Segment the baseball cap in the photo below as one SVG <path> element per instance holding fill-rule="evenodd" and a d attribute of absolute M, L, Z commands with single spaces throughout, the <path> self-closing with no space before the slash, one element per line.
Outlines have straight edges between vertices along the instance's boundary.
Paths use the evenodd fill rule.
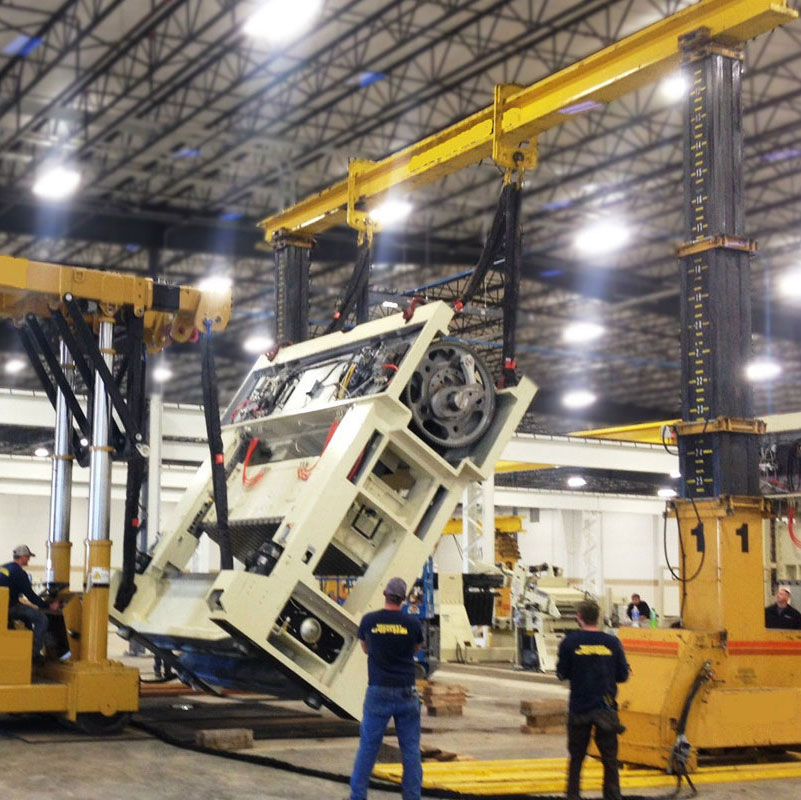
<path fill-rule="evenodd" d="M 15 547 L 13 551 L 13 557 L 15 558 L 22 557 L 26 556 L 35 557 L 35 555 L 30 549 L 27 545 L 20 545 Z"/>
<path fill-rule="evenodd" d="M 406 597 L 407 593 L 407 586 L 404 580 L 399 577 L 393 577 L 388 581 L 383 595 L 402 599 Z"/>

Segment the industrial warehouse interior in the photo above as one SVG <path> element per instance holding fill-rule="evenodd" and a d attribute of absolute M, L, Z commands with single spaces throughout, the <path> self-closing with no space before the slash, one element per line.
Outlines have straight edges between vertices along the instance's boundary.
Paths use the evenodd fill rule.
<path fill-rule="evenodd" d="M 801 797 L 801 426 L 801 4 L 789 0 L 18 0 L 0 3 L 0 753 L 5 796 L 19 800 L 173 798 L 404 798 L 702 798 L 761 800 Z"/>

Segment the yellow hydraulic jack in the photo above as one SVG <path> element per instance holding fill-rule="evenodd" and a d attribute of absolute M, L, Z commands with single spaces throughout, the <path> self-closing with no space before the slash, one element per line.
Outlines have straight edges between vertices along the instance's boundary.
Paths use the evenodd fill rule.
<path fill-rule="evenodd" d="M 14 320 L 32 364 L 56 410 L 46 582 L 49 595 L 62 603 L 61 612 L 50 612 L 52 641 L 47 644 L 44 664 L 34 664 L 31 631 L 6 628 L 9 602 L 16 602 L 4 587 L 0 589 L 0 713 L 60 713 L 89 733 L 112 732 L 121 729 L 138 706 L 139 672 L 107 658 L 107 649 L 111 545 L 109 520 L 112 453 L 128 462 L 124 548 L 132 577 L 138 525 L 138 505 L 146 450 L 141 433 L 144 419 L 144 353 L 160 350 L 174 340 L 185 341 L 207 325 L 214 331 L 224 329 L 230 314 L 230 292 L 205 294 L 191 288 L 160 285 L 149 279 L 96 270 L 63 267 L 0 256 L 0 316 Z M 88 522 L 82 594 L 70 593 L 70 504 L 73 459 L 90 467 Z M 125 398 L 114 373 L 113 325 L 126 324 Z M 76 372 L 81 376 L 92 407 L 84 411 L 75 392 Z M 60 340 L 57 353 L 39 319 L 45 319 Z"/>
<path fill-rule="evenodd" d="M 699 751 L 801 745 L 801 632 L 765 629 L 762 529 L 763 507 L 758 482 L 759 437 L 765 426 L 753 419 L 751 391 L 743 375 L 751 347 L 749 258 L 756 245 L 745 237 L 741 167 L 742 137 L 740 93 L 742 54 L 725 43 L 706 41 L 702 32 L 686 41 L 684 68 L 690 89 L 685 116 L 685 244 L 679 248 L 682 357 L 682 422 L 676 426 L 683 483 L 682 498 L 672 506 L 679 528 L 679 550 L 674 559 L 682 596 L 681 629 L 622 629 L 620 634 L 633 672 L 619 694 L 621 720 L 627 729 L 620 740 L 620 758 L 624 761 L 668 768 L 681 775 L 697 768 Z"/>

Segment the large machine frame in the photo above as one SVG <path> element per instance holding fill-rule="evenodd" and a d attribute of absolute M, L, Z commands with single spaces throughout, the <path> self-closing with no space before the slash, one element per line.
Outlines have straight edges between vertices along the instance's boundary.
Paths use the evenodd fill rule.
<path fill-rule="evenodd" d="M 223 416 L 223 455 L 227 479 L 231 547 L 239 567 L 201 576 L 184 573 L 203 533 L 216 540 L 220 536 L 215 506 L 211 502 L 212 480 L 210 460 L 202 467 L 173 514 L 146 570 L 135 578 L 137 590 L 126 610 L 110 613 L 123 632 L 176 658 L 176 668 L 217 684 L 255 687 L 259 676 L 278 670 L 303 687 L 307 701 L 359 719 L 367 676 L 366 659 L 355 636 L 361 615 L 382 605 L 382 590 L 391 576 L 400 576 L 411 586 L 423 569 L 468 482 L 487 478 L 534 395 L 535 385 L 525 379 L 516 387 L 496 392 L 488 373 L 467 349 L 447 337 L 453 310 L 441 302 L 417 308 L 409 320 L 401 313 L 280 350 L 273 360 L 261 356 Z M 335 574 L 355 579 L 342 606 L 324 592 L 322 579 Z"/>

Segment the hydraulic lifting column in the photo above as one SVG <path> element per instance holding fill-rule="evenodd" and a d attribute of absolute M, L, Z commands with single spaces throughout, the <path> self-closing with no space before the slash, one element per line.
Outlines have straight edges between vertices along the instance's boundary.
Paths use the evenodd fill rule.
<path fill-rule="evenodd" d="M 753 418 L 752 393 L 743 373 L 751 350 L 750 258 L 756 244 L 746 237 L 742 171 L 741 49 L 704 39 L 703 33 L 685 38 L 684 73 L 691 88 L 684 115 L 685 140 L 684 160 L 685 243 L 678 248 L 681 287 L 682 421 L 677 427 L 684 492 L 673 508 L 679 527 L 678 572 L 683 630 L 622 629 L 621 635 L 633 672 L 620 694 L 621 718 L 627 729 L 620 742 L 621 760 L 671 768 L 678 773 L 696 768 L 699 750 L 801 744 L 801 632 L 765 629 L 762 524 L 763 510 L 758 481 L 758 437 L 765 425 Z"/>

